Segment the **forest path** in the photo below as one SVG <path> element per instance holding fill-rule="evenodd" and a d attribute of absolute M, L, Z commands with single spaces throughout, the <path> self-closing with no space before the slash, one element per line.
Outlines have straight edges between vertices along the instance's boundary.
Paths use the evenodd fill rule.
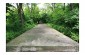
<path fill-rule="evenodd" d="M 64 35 L 58 31 L 52 28 L 51 28 L 45 24 L 38 24 L 37 26 L 32 29 L 27 31 L 14 39 L 8 43 L 7 44 L 7 51 L 21 51 L 19 52 L 24 51 L 80 51 L 78 50 L 79 46 L 78 47 L 79 44 L 68 37 Z"/>

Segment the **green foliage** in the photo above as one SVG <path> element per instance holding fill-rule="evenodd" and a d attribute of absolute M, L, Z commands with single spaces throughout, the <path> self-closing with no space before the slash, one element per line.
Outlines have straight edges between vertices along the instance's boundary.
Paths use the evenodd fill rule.
<path fill-rule="evenodd" d="M 26 6 L 24 10 L 25 20 L 26 21 L 31 18 L 29 17 L 31 16 L 30 13 L 30 8 L 29 8 Z"/>
<path fill-rule="evenodd" d="M 26 5 L 28 4 L 22 4 L 22 9 L 23 15 L 21 13 L 21 16 L 25 16 L 23 18 L 23 19 L 21 18 L 20 20 L 19 15 L 20 15 L 18 10 L 19 8 L 18 6 L 16 9 L 16 7 L 9 3 L 7 3 L 6 6 L 6 27 L 7 31 L 6 32 L 7 42 L 8 42 L 18 36 L 22 33 L 26 31 L 27 30 L 31 29 L 32 28 L 41 21 L 43 23 L 49 23 L 50 26 L 55 29 L 61 32 L 74 40 L 78 42 L 79 42 L 79 4 L 77 3 L 67 3 L 66 5 L 63 3 L 46 3 L 45 6 L 46 8 L 39 9 L 38 5 L 37 7 L 38 4 L 37 3 L 33 3 Z M 23 24 L 22 26 L 21 22 L 23 20 Z"/>
<path fill-rule="evenodd" d="M 52 15 L 52 19 L 48 21 L 52 21 L 50 22 L 50 26 L 59 31 L 68 36 L 74 40 L 78 42 L 79 42 L 79 5 L 77 4 L 72 3 L 74 4 L 72 4 L 73 6 L 72 10 L 69 4 L 66 6 L 65 5 L 65 10 L 60 7 L 64 7 L 63 6 L 59 4 L 57 5 L 56 3 L 57 6 L 58 7 L 54 9 Z M 70 8 L 69 9 L 69 7 L 70 7 Z"/>
<path fill-rule="evenodd" d="M 76 33 L 71 32 L 71 36 L 72 34 L 71 38 L 78 42 L 79 42 L 79 35 L 80 34 Z"/>
<path fill-rule="evenodd" d="M 22 26 L 20 22 L 20 20 L 18 14 L 18 9 L 13 6 L 14 5 L 9 4 L 5 7 L 10 8 L 6 10 L 8 10 L 6 13 L 6 41 L 8 42 L 13 39 L 15 38 L 27 30 L 28 30 L 34 27 L 35 25 L 33 21 L 33 19 L 31 19 L 30 14 L 30 7 L 28 10 L 27 6 L 24 10 L 24 14 L 25 16 L 24 21 L 26 22 L 22 23 L 25 25 Z M 9 6 L 10 5 L 12 6 Z"/>
<path fill-rule="evenodd" d="M 13 30 L 12 32 L 12 28 L 9 32 L 7 29 L 6 36 L 6 41 L 8 42 L 13 39 L 15 38 L 27 30 L 28 30 L 34 27 L 36 25 L 34 24 L 26 24 L 24 28 L 22 29 L 20 29 L 16 31 Z M 20 27 L 19 26 L 19 28 L 20 28 Z M 16 29 L 16 28 L 15 27 L 15 29 Z"/>

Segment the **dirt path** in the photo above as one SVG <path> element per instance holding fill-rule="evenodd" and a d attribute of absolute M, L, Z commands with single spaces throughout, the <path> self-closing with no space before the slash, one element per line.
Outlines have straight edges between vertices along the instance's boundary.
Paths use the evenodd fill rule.
<path fill-rule="evenodd" d="M 54 29 L 49 27 L 45 24 L 40 24 L 38 25 L 32 29 L 27 31 L 21 35 L 14 39 L 8 43 L 7 44 L 7 51 L 78 51 L 78 43 L 74 41 L 68 37 L 66 36 Z"/>

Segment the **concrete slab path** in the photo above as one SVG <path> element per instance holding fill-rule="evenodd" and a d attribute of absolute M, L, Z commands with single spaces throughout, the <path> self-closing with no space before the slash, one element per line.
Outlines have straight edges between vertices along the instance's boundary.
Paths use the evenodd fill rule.
<path fill-rule="evenodd" d="M 32 51 L 39 52 L 37 51 L 44 52 L 48 52 L 46 51 L 52 52 L 56 51 L 57 52 L 75 52 L 79 51 L 79 44 L 68 37 L 64 35 L 58 31 L 50 27 L 45 24 L 38 24 L 37 26 L 32 29 L 27 31 L 14 39 L 8 43 L 7 42 L 6 51 L 9 52 L 31 52 L 29 51 L 34 52 Z"/>

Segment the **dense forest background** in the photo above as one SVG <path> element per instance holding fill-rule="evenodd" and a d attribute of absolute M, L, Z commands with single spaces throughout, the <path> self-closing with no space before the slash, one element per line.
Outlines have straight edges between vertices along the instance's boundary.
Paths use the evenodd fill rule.
<path fill-rule="evenodd" d="M 38 5 L 42 3 L 7 3 L 6 6 L 6 41 L 8 42 L 13 39 L 15 38 L 27 30 L 29 30 L 35 26 L 35 25 L 44 23 L 53 28 L 59 31 L 69 37 L 78 42 L 79 42 L 79 4 L 77 3 L 44 3 L 42 7 L 38 7 L 40 6 Z"/>

